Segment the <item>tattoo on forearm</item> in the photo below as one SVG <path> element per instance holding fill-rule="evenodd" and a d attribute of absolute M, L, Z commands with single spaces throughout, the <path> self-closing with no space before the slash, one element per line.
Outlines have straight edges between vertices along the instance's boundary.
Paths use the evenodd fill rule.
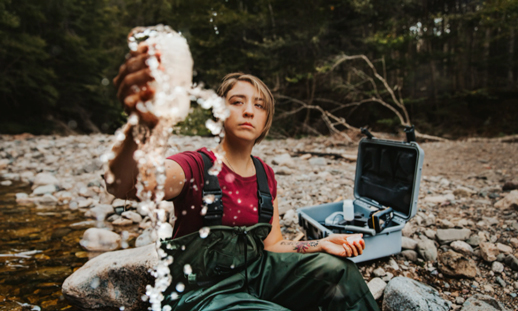
<path fill-rule="evenodd" d="M 293 246 L 293 250 L 297 251 L 299 253 L 306 253 L 309 249 L 309 247 L 317 247 L 319 242 L 317 241 L 308 241 L 296 242 L 284 241 L 280 243 L 280 245 L 284 245 Z"/>

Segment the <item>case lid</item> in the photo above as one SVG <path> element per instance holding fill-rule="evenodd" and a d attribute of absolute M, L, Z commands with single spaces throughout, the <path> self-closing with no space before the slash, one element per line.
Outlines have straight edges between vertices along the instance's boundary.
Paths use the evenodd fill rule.
<path fill-rule="evenodd" d="M 397 216 L 407 221 L 416 214 L 421 175 L 424 156 L 424 152 L 417 143 L 413 142 L 409 143 L 405 142 L 385 140 L 373 138 L 364 138 L 359 142 L 356 172 L 354 194 L 355 198 L 367 202 L 378 203 L 384 206 L 392 208 Z"/>

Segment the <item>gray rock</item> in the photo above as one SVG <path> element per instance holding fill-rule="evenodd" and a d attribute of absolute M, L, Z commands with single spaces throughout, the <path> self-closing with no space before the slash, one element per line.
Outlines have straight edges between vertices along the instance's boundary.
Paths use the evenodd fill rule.
<path fill-rule="evenodd" d="M 38 174 L 34 177 L 33 185 L 33 189 L 39 186 L 46 185 L 55 185 L 59 183 L 58 179 L 53 175 L 50 173 L 43 172 Z"/>
<path fill-rule="evenodd" d="M 431 229 L 426 229 L 424 233 L 426 237 L 427 237 L 432 240 L 435 240 L 436 238 L 436 231 Z"/>
<path fill-rule="evenodd" d="M 32 195 L 36 195 L 49 194 L 56 192 L 56 186 L 51 184 L 52 185 L 44 185 L 37 187 L 33 190 Z"/>
<path fill-rule="evenodd" d="M 469 197 L 475 193 L 476 192 L 468 188 L 464 187 L 459 187 L 453 191 L 453 193 L 455 196 L 464 197 Z"/>
<path fill-rule="evenodd" d="M 155 278 L 147 271 L 154 268 L 159 261 L 154 244 L 145 247 L 105 253 L 92 259 L 65 280 L 62 287 L 62 291 L 67 300 L 73 305 L 82 309 L 108 310 L 123 308 L 127 311 L 147 310 L 149 304 L 142 301 L 141 297 L 146 294 L 146 284 L 154 284 Z"/>
<path fill-rule="evenodd" d="M 376 277 L 367 283 L 367 284 L 371 293 L 372 293 L 373 297 L 377 300 L 382 296 L 385 289 L 387 285 L 381 278 L 377 277 Z"/>
<path fill-rule="evenodd" d="M 134 223 L 140 223 L 142 220 L 142 216 L 139 214 L 135 212 L 131 211 L 126 211 L 121 214 L 121 216 L 126 218 L 130 220 Z"/>
<path fill-rule="evenodd" d="M 295 163 L 291 156 L 287 153 L 284 153 L 273 158 L 272 163 L 276 165 L 283 166 L 292 167 L 292 168 L 296 167 Z"/>
<path fill-rule="evenodd" d="M 141 235 L 137 237 L 135 244 L 135 247 L 141 247 L 155 242 L 156 240 L 156 233 L 153 233 L 153 229 L 151 228 L 146 228 Z"/>
<path fill-rule="evenodd" d="M 518 259 L 513 255 L 508 255 L 505 259 L 505 263 L 514 270 L 517 271 L 518 271 Z"/>
<path fill-rule="evenodd" d="M 467 243 L 463 241 L 455 241 L 450 244 L 451 248 L 457 252 L 465 254 L 470 254 L 473 252 L 473 248 Z"/>
<path fill-rule="evenodd" d="M 112 225 L 117 226 L 128 226 L 133 224 L 133 222 L 132 220 L 120 217 L 121 218 L 115 219 L 112 223 Z"/>
<path fill-rule="evenodd" d="M 503 253 L 507 255 L 513 253 L 513 249 L 509 246 L 501 243 L 496 243 L 496 246 L 500 253 Z"/>
<path fill-rule="evenodd" d="M 373 275 L 376 277 L 382 277 L 386 275 L 386 271 L 382 268 L 380 267 L 378 268 L 373 271 Z"/>
<path fill-rule="evenodd" d="M 441 298 L 438 291 L 431 287 L 406 277 L 395 277 L 390 281 L 385 289 L 382 307 L 382 311 L 399 311 L 403 310 L 424 311 L 448 311 L 452 303 Z"/>
<path fill-rule="evenodd" d="M 392 273 L 388 272 L 386 272 L 386 275 L 382 277 L 382 280 L 386 282 L 388 282 L 395 276 Z"/>
<path fill-rule="evenodd" d="M 433 196 L 427 196 L 424 198 L 424 202 L 435 203 L 441 203 L 449 201 L 452 202 L 455 198 L 453 194 L 445 194 L 447 195 Z"/>
<path fill-rule="evenodd" d="M 436 234 L 437 236 L 437 240 L 442 244 L 448 243 L 459 240 L 462 241 L 468 239 L 471 233 L 471 230 L 467 229 L 438 229 Z"/>
<path fill-rule="evenodd" d="M 33 202 L 41 205 L 50 206 L 54 206 L 58 204 L 58 199 L 52 195 L 47 193 L 40 197 L 33 198 Z"/>
<path fill-rule="evenodd" d="M 476 264 L 473 260 L 453 251 L 448 251 L 440 255 L 439 265 L 439 269 L 442 273 L 446 275 L 455 277 L 462 276 L 473 278 L 477 275 L 477 269 Z"/>
<path fill-rule="evenodd" d="M 406 259 L 412 261 L 412 262 L 416 262 L 418 258 L 418 255 L 416 251 L 412 250 L 403 250 L 401 253 Z"/>
<path fill-rule="evenodd" d="M 111 205 L 105 204 L 99 204 L 90 209 L 85 213 L 85 217 L 89 217 L 94 218 L 100 221 L 104 220 L 106 217 L 114 213 L 114 209 Z"/>
<path fill-rule="evenodd" d="M 308 160 L 310 161 L 308 161 L 311 166 L 323 166 L 327 165 L 327 162 L 325 158 L 317 157 L 313 157 Z"/>
<path fill-rule="evenodd" d="M 502 273 L 504 269 L 504 265 L 500 262 L 498 261 L 494 261 L 492 264 L 492 271 L 496 273 Z"/>
<path fill-rule="evenodd" d="M 476 294 L 466 300 L 463 305 L 461 311 L 505 311 L 507 310 L 502 303 L 499 302 L 490 296 L 484 295 Z"/>
<path fill-rule="evenodd" d="M 430 261 L 435 262 L 437 259 L 437 249 L 434 242 L 430 240 L 426 239 L 427 240 L 422 240 L 417 243 L 417 251 L 422 258 L 426 261 Z"/>
<path fill-rule="evenodd" d="M 413 239 L 403 236 L 402 239 L 402 249 L 413 250 L 415 250 L 417 246 L 418 242 Z"/>
<path fill-rule="evenodd" d="M 479 245 L 480 241 L 480 237 L 477 235 L 473 235 L 467 240 L 466 241 L 469 245 L 473 247 L 477 247 Z"/>
<path fill-rule="evenodd" d="M 93 251 L 111 251 L 115 250 L 120 247 L 121 238 L 118 234 L 110 231 L 106 229 L 94 228 L 90 228 L 85 231 L 83 235 L 83 239 L 80 241 L 80 245 L 84 247 L 86 250 Z"/>
<path fill-rule="evenodd" d="M 10 180 L 3 180 L 5 181 L 1 181 L 0 184 L 0 185 L 5 186 L 10 186 L 12 185 L 12 181 Z"/>
<path fill-rule="evenodd" d="M 411 226 L 410 222 L 407 222 L 403 228 L 402 231 L 402 235 L 406 237 L 410 237 L 415 233 L 417 229 L 412 225 Z"/>

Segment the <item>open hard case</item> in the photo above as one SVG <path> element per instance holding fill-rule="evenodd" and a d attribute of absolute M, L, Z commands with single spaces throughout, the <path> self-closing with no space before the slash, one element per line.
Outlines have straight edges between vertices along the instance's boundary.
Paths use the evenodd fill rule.
<path fill-rule="evenodd" d="M 369 132 L 369 138 L 363 139 L 359 142 L 354 190 L 354 208 L 355 218 L 364 221 L 354 222 L 338 221 L 330 225 L 328 218 L 343 217 L 343 201 L 339 202 L 307 207 L 298 209 L 300 225 L 306 230 L 306 236 L 308 240 L 323 238 L 333 233 L 363 233 L 363 238 L 367 246 L 362 255 L 350 259 L 354 262 L 361 262 L 395 254 L 401 252 L 401 244 L 402 230 L 407 221 L 415 215 L 417 210 L 417 204 L 424 154 L 424 152 L 415 141 L 405 142 L 377 139 L 372 137 Z M 382 228 L 362 222 L 370 219 L 375 225 L 374 215 L 385 214 L 392 217 Z M 391 212 L 387 207 L 392 208 Z M 384 213 L 379 211 L 390 212 Z"/>

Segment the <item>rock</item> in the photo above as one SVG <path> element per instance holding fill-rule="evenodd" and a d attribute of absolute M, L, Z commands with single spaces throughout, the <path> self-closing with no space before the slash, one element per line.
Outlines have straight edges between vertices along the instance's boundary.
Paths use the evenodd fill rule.
<path fill-rule="evenodd" d="M 153 233 L 153 229 L 151 228 L 147 228 L 149 229 L 145 229 L 141 235 L 137 237 L 135 244 L 135 247 L 141 247 L 155 242 L 156 240 L 156 233 Z"/>
<path fill-rule="evenodd" d="M 83 198 L 79 199 L 78 199 L 76 203 L 77 203 L 77 208 L 85 208 L 90 207 L 93 203 L 94 205 L 94 200 L 90 198 L 86 199 Z M 72 206 L 72 201 L 71 204 Z M 92 217 L 94 217 L 93 215 Z"/>
<path fill-rule="evenodd" d="M 5 181 L 1 181 L 0 184 L 0 185 L 5 186 L 10 186 L 12 185 L 12 181 L 10 180 L 3 180 Z"/>
<path fill-rule="evenodd" d="M 382 268 L 380 267 L 376 269 L 372 272 L 375 277 L 382 277 L 386 275 L 386 271 Z"/>
<path fill-rule="evenodd" d="M 371 293 L 375 299 L 376 300 L 378 300 L 383 295 L 383 291 L 384 291 L 387 285 L 381 278 L 377 277 L 376 277 L 367 283 L 367 284 Z"/>
<path fill-rule="evenodd" d="M 276 165 L 289 167 L 294 168 L 297 166 L 291 156 L 287 153 L 284 153 L 273 158 L 272 163 Z"/>
<path fill-rule="evenodd" d="M 301 160 L 307 160 L 311 158 L 312 156 L 312 155 L 308 153 L 309 154 L 304 154 L 299 157 Z"/>
<path fill-rule="evenodd" d="M 440 219 L 440 227 L 443 228 L 454 228 L 455 226 L 456 225 L 452 222 L 446 219 L 442 219 L 441 221 Z"/>
<path fill-rule="evenodd" d="M 286 226 L 290 226 L 298 224 L 298 216 L 297 212 L 293 209 L 289 209 L 284 215 L 282 220 L 284 225 Z"/>
<path fill-rule="evenodd" d="M 482 258 L 486 261 L 491 262 L 495 261 L 499 252 L 497 248 L 494 244 L 487 242 L 482 242 L 479 244 L 480 248 L 480 254 Z"/>
<path fill-rule="evenodd" d="M 52 195 L 48 193 L 40 197 L 34 198 L 33 197 L 33 202 L 41 205 L 50 206 L 54 206 L 58 204 L 58 199 Z"/>
<path fill-rule="evenodd" d="M 67 191 L 60 191 L 56 193 L 55 194 L 55 195 L 58 199 L 60 202 L 67 203 L 71 201 L 73 197 L 72 193 Z"/>
<path fill-rule="evenodd" d="M 70 227 L 70 228 L 78 230 L 83 229 L 85 229 L 93 227 L 97 224 L 97 221 L 93 220 L 89 220 L 87 221 L 83 221 L 71 224 Z"/>
<path fill-rule="evenodd" d="M 466 300 L 463 305 L 461 311 L 507 311 L 503 304 L 499 302 L 490 296 L 478 294 L 476 294 Z"/>
<path fill-rule="evenodd" d="M 443 274 L 454 277 L 462 276 L 472 278 L 476 277 L 477 273 L 477 269 L 476 264 L 471 258 L 468 258 L 461 254 L 457 253 L 453 251 L 447 251 L 440 256 L 439 263 L 439 269 Z"/>
<path fill-rule="evenodd" d="M 516 238 L 511 238 L 510 241 L 511 245 L 515 248 L 518 248 L 518 239 Z"/>
<path fill-rule="evenodd" d="M 503 209 L 510 208 L 518 208 L 518 190 L 513 190 L 508 194 L 501 200 L 495 203 L 494 207 Z"/>
<path fill-rule="evenodd" d="M 403 310 L 424 311 L 448 311 L 452 303 L 441 298 L 438 291 L 431 287 L 406 277 L 395 277 L 390 281 L 385 289 L 382 307 L 382 311 L 399 311 Z"/>
<path fill-rule="evenodd" d="M 489 226 L 497 225 L 499 224 L 499 220 L 495 217 L 483 217 L 485 223 Z"/>
<path fill-rule="evenodd" d="M 492 264 L 492 271 L 496 273 L 502 273 L 504 269 L 504 265 L 501 263 L 497 261 L 494 261 Z"/>
<path fill-rule="evenodd" d="M 473 247 L 477 247 L 479 245 L 480 241 L 480 237 L 477 235 L 472 235 L 466 242 L 471 246 Z"/>
<path fill-rule="evenodd" d="M 126 218 L 130 220 L 134 223 L 140 223 L 142 220 L 142 216 L 139 214 L 135 212 L 131 211 L 126 211 L 122 213 L 121 216 Z"/>
<path fill-rule="evenodd" d="M 145 247 L 105 253 L 90 260 L 66 279 L 63 284 L 62 291 L 66 299 L 73 305 L 81 309 L 98 310 L 122 310 L 121 306 L 126 311 L 147 310 L 149 303 L 143 302 L 141 298 L 146 292 L 146 284 L 154 284 L 155 278 L 147 271 L 154 268 L 158 262 L 158 258 L 154 244 Z"/>
<path fill-rule="evenodd" d="M 400 269 L 398 264 L 397 263 L 394 259 L 395 258 L 390 258 L 388 264 L 389 267 L 397 271 Z"/>
<path fill-rule="evenodd" d="M 129 219 L 123 218 L 122 217 L 117 219 L 112 222 L 112 225 L 117 226 L 128 226 L 133 224 L 133 221 Z"/>
<path fill-rule="evenodd" d="M 279 167 L 274 170 L 276 176 L 277 175 L 281 175 L 286 176 L 294 174 L 292 173 L 294 172 L 290 169 L 286 167 Z"/>
<path fill-rule="evenodd" d="M 57 190 L 55 185 L 44 185 L 38 187 L 33 190 L 32 195 L 50 194 L 54 193 Z"/>
<path fill-rule="evenodd" d="M 462 241 L 455 241 L 450 244 L 450 245 L 453 250 L 457 252 L 469 255 L 470 254 L 473 252 L 473 248 L 467 243 Z"/>
<path fill-rule="evenodd" d="M 438 239 L 439 243 L 444 244 L 452 242 L 458 240 L 463 241 L 469 238 L 471 231 L 470 229 L 438 229 L 436 234 Z"/>
<path fill-rule="evenodd" d="M 59 181 L 55 176 L 50 173 L 46 173 L 44 172 L 36 175 L 33 182 L 33 189 L 37 188 L 38 186 L 47 185 L 55 185 L 59 183 Z"/>
<path fill-rule="evenodd" d="M 111 205 L 105 204 L 99 204 L 85 212 L 85 217 L 89 217 L 94 218 L 100 221 L 102 221 L 108 216 L 114 213 L 114 209 Z"/>
<path fill-rule="evenodd" d="M 418 258 L 418 255 L 416 251 L 412 250 L 403 250 L 401 253 L 406 259 L 412 261 L 412 262 L 416 262 Z"/>
<path fill-rule="evenodd" d="M 512 269 L 516 271 L 518 271 L 518 258 L 517 258 L 513 255 L 508 255 L 505 259 L 505 263 Z"/>
<path fill-rule="evenodd" d="M 459 187 L 453 191 L 453 193 L 455 196 L 462 197 L 469 197 L 475 193 L 476 192 L 468 188 L 464 187 Z"/>
<path fill-rule="evenodd" d="M 8 159 L 0 159 L 0 169 L 4 169 L 5 168 L 10 164 L 10 160 Z"/>
<path fill-rule="evenodd" d="M 496 243 L 496 247 L 500 253 L 503 253 L 507 255 L 513 253 L 513 249 L 510 246 L 502 244 L 503 243 Z"/>
<path fill-rule="evenodd" d="M 513 190 L 518 189 L 518 181 L 508 181 L 502 186 L 502 190 L 505 191 Z"/>
<path fill-rule="evenodd" d="M 118 234 L 110 231 L 106 229 L 92 228 L 88 228 L 84 233 L 83 238 L 79 244 L 89 251 L 111 251 L 115 250 L 120 247 L 121 238 Z"/>
<path fill-rule="evenodd" d="M 406 237 L 410 237 L 415 233 L 417 229 L 412 225 L 408 222 L 407 222 L 403 228 L 402 231 L 402 235 Z"/>
<path fill-rule="evenodd" d="M 424 239 L 426 240 L 422 240 L 417 243 L 417 253 L 426 261 L 430 261 L 435 262 L 437 259 L 437 249 L 434 242 L 432 240 Z"/>
<path fill-rule="evenodd" d="M 435 215 L 434 215 L 431 213 L 427 214 L 429 215 L 424 215 L 423 219 L 424 221 L 424 225 L 428 227 L 434 225 L 435 225 L 436 221 Z"/>
<path fill-rule="evenodd" d="M 313 157 L 308 160 L 310 161 L 308 161 L 311 166 L 326 166 L 327 164 L 327 162 L 325 158 L 317 157 Z"/>
<path fill-rule="evenodd" d="M 403 236 L 402 239 L 402 249 L 413 250 L 415 250 L 418 242 L 410 238 Z"/>
<path fill-rule="evenodd" d="M 455 198 L 453 194 L 445 194 L 447 195 L 433 196 L 427 196 L 424 198 L 424 202 L 435 203 L 435 204 L 442 203 L 449 201 L 450 202 L 454 200 Z"/>
<path fill-rule="evenodd" d="M 382 277 L 382 280 L 386 282 L 388 282 L 394 277 L 392 273 L 388 272 L 386 272 L 386 275 Z"/>
<path fill-rule="evenodd" d="M 436 238 L 436 231 L 431 229 L 426 229 L 424 233 L 426 237 L 427 237 L 432 240 L 435 240 Z"/>

